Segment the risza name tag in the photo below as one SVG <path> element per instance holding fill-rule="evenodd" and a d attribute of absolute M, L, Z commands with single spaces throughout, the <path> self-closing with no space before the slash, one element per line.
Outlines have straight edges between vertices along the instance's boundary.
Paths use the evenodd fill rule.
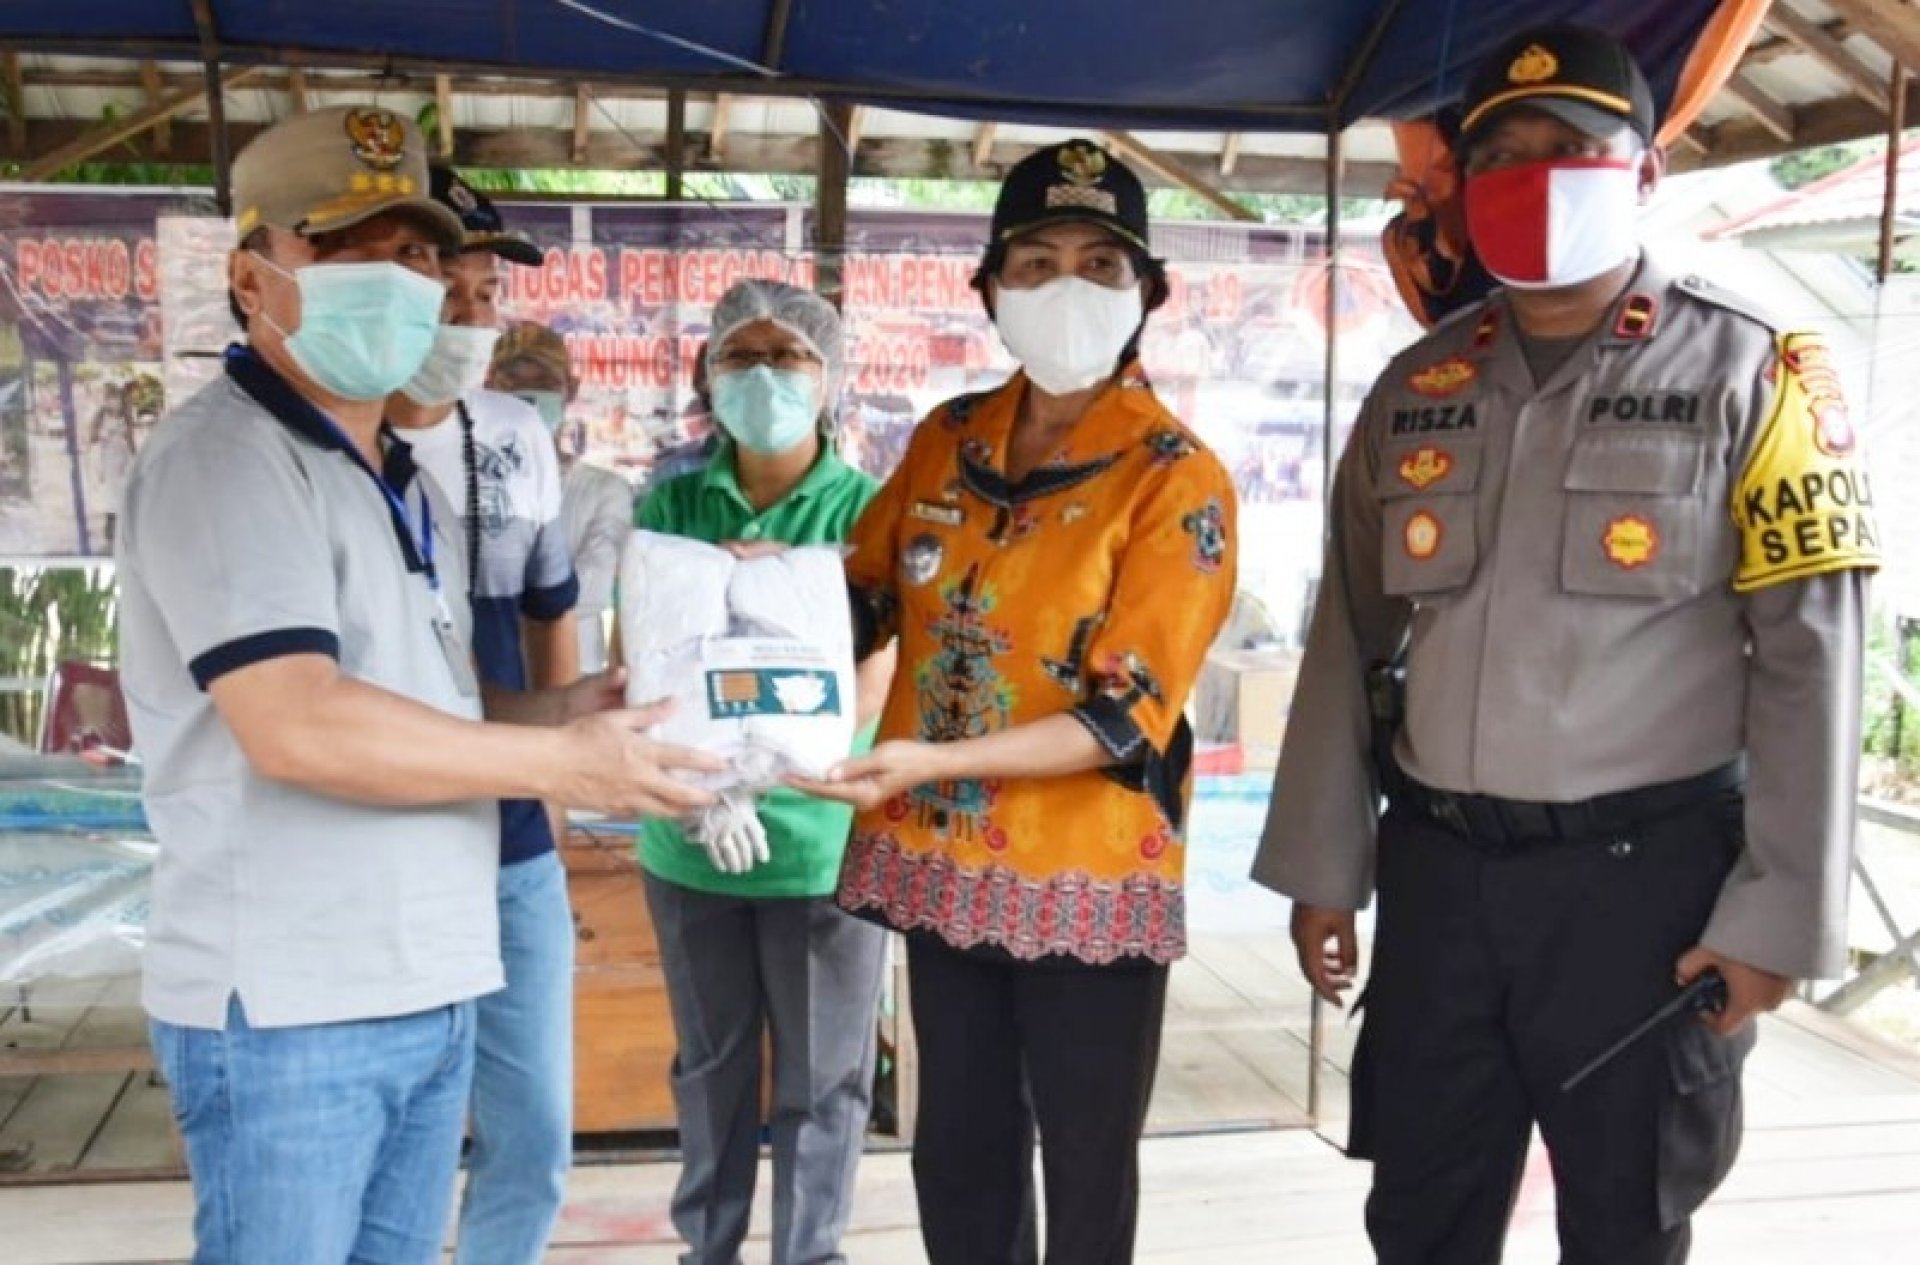
<path fill-rule="evenodd" d="M 460 636 L 443 599 L 439 599 L 431 623 L 437 640 L 447 663 L 458 693 L 466 697 L 476 697 L 479 692 L 479 684 L 475 673 L 470 648 Z"/>
<path fill-rule="evenodd" d="M 950 527 L 962 525 L 964 518 L 964 511 L 958 506 L 936 502 L 916 501 L 909 507 L 909 516 L 914 519 L 931 522 Z"/>

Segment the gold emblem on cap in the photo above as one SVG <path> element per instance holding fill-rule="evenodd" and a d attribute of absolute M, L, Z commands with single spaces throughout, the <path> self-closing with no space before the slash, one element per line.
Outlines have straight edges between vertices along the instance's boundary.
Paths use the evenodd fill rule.
<path fill-rule="evenodd" d="M 1103 178 L 1107 167 L 1107 156 L 1095 146 L 1074 143 L 1062 149 L 1058 156 L 1058 163 L 1065 178 L 1076 186 L 1094 186 Z"/>
<path fill-rule="evenodd" d="M 382 171 L 389 170 L 401 164 L 404 155 L 405 129 L 399 118 L 389 111 L 381 109 L 356 109 L 345 115 L 344 128 L 350 142 L 354 156 L 367 166 Z"/>
<path fill-rule="evenodd" d="M 1511 63 L 1508 74 L 1509 82 L 1516 84 L 1532 84 L 1549 80 L 1556 76 L 1560 67 L 1557 57 L 1549 50 L 1538 44 L 1531 44 Z"/>

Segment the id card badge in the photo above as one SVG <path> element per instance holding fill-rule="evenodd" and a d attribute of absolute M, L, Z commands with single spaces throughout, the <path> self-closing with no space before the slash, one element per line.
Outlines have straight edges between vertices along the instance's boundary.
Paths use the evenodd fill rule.
<path fill-rule="evenodd" d="M 479 685 L 474 669 L 471 651 L 460 635 L 443 598 L 436 594 L 436 611 L 432 619 L 433 629 L 457 689 L 463 697 L 476 697 L 479 693 Z"/>

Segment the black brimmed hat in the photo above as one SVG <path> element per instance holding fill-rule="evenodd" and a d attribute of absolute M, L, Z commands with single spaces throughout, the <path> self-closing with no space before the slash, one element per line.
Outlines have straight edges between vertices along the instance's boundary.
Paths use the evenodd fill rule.
<path fill-rule="evenodd" d="M 1091 140 L 1075 139 L 1035 151 L 1015 165 L 1005 177 L 995 204 L 991 226 L 991 246 L 998 247 L 1021 235 L 1053 223 L 1072 221 L 1089 222 L 1107 229 L 1142 251 L 1149 250 L 1147 200 L 1142 184 L 1130 169 Z"/>
<path fill-rule="evenodd" d="M 463 230 L 461 251 L 488 251 L 512 263 L 537 267 L 543 263 L 543 253 L 524 234 L 506 229 L 499 211 L 488 198 L 470 185 L 452 168 L 436 164 L 430 170 L 431 197 L 454 212 L 459 219 Z"/>
<path fill-rule="evenodd" d="M 1467 148 L 1510 108 L 1523 107 L 1544 111 L 1596 138 L 1609 138 L 1626 126 L 1644 142 L 1651 143 L 1658 127 L 1651 89 L 1629 50 L 1615 38 L 1596 30 L 1571 24 L 1556 24 L 1521 32 L 1497 47 L 1477 68 L 1462 99 L 1460 145 Z"/>

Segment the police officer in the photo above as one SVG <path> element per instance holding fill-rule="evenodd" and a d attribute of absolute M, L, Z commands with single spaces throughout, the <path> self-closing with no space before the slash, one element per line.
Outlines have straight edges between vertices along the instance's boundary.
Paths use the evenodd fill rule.
<path fill-rule="evenodd" d="M 1742 301 L 1642 253 L 1633 221 L 1663 171 L 1650 90 L 1627 52 L 1607 35 L 1562 25 L 1525 32 L 1496 51 L 1469 84 L 1459 143 L 1471 240 L 1502 287 L 1398 356 L 1375 385 L 1339 467 L 1323 581 L 1254 877 L 1295 900 L 1291 929 L 1303 974 L 1335 1005 L 1356 973 L 1355 911 L 1378 891 L 1377 935 L 1352 1075 L 1352 1154 L 1376 1164 L 1366 1223 L 1381 1262 L 1495 1262 L 1532 1128 L 1538 1125 L 1553 1160 L 1563 1261 L 1615 1265 L 1685 1260 L 1691 1215 L 1730 1167 L 1741 1136 L 1739 1074 L 1758 1013 L 1778 1006 L 1794 979 L 1837 975 L 1843 962 L 1866 576 L 1877 562 L 1870 495 L 1827 350 L 1816 336 L 1781 330 Z M 1365 674 L 1404 644 L 1407 677 L 1390 806 L 1376 828 L 1379 780 L 1370 763 Z M 1560 1084 L 1593 1054 L 1709 967 L 1724 975 L 1729 996 L 1718 1014 L 1675 1019 L 1569 1092 Z"/>

